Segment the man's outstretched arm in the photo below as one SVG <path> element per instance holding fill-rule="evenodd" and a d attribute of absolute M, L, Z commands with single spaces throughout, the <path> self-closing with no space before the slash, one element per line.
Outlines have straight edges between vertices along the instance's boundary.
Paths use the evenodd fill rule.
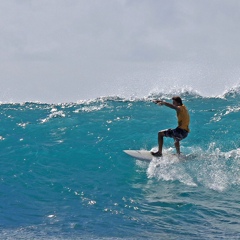
<path fill-rule="evenodd" d="M 168 107 L 176 110 L 177 112 L 179 109 L 179 107 L 167 102 L 160 100 L 154 100 L 153 102 L 156 104 L 161 106 L 164 105 Z"/>

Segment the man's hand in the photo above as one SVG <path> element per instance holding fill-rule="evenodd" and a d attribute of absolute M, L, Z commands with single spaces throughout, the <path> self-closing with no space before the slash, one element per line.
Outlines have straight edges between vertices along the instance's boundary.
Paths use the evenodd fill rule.
<path fill-rule="evenodd" d="M 164 105 L 164 101 L 160 100 L 153 100 L 154 103 L 158 105 Z"/>

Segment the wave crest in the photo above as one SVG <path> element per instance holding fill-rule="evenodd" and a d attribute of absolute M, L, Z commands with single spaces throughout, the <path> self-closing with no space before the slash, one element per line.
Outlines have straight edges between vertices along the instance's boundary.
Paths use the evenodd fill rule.
<path fill-rule="evenodd" d="M 240 84 L 237 85 L 227 90 L 223 93 L 223 97 L 226 98 L 239 98 L 240 96 Z"/>
<path fill-rule="evenodd" d="M 180 96 L 183 100 L 190 99 L 200 99 L 198 98 L 206 99 L 213 98 L 220 99 L 218 98 L 225 99 L 236 99 L 240 98 L 240 83 L 224 91 L 222 94 L 209 96 L 204 95 L 197 90 L 189 86 L 180 87 L 176 86 L 169 88 L 160 88 L 162 89 L 157 88 L 153 89 L 144 96 L 140 94 L 136 93 L 131 95 L 126 95 L 122 94 L 101 96 L 95 98 L 87 99 L 80 99 L 75 102 L 67 102 L 51 103 L 35 101 L 15 102 L 1 102 L 0 100 L 0 105 L 8 105 L 13 106 L 17 105 L 24 106 L 38 106 L 42 105 L 43 107 L 47 107 L 50 105 L 56 105 L 60 106 L 62 105 L 66 106 L 81 105 L 89 105 L 99 103 L 105 103 L 110 101 L 119 102 L 125 102 L 129 101 L 131 102 L 144 101 L 148 101 L 154 99 L 163 99 L 170 100 L 174 96 Z"/>

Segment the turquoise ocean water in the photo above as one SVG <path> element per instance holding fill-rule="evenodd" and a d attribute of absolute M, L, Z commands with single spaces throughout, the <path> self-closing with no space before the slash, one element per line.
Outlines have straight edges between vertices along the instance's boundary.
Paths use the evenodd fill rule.
<path fill-rule="evenodd" d="M 171 109 L 153 104 L 151 100 L 158 97 L 169 102 L 173 94 L 153 94 L 143 98 L 132 98 L 108 97 L 63 104 L 24 103 L 20 104 L 0 104 L 0 160 L 1 164 L 0 179 L 0 239 L 206 239 L 240 239 L 240 88 L 235 88 L 218 97 L 204 97 L 192 91 L 182 91 L 176 94 L 181 96 L 191 115 L 191 132 L 188 137 L 182 141 L 182 151 L 185 157 L 182 161 L 174 157 L 166 157 L 161 160 L 154 159 L 151 163 L 142 162 L 125 154 L 123 149 L 151 149 L 157 147 L 157 132 L 162 129 L 177 127 L 175 112 Z M 172 139 L 165 139 L 163 153 L 175 151 Z"/>

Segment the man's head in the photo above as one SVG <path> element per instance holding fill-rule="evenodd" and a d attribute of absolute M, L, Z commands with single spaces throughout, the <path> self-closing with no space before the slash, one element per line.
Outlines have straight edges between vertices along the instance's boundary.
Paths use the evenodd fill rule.
<path fill-rule="evenodd" d="M 181 106 L 183 105 L 182 100 L 179 96 L 176 96 L 172 98 L 173 102 L 177 103 L 176 104 L 176 105 Z"/>

